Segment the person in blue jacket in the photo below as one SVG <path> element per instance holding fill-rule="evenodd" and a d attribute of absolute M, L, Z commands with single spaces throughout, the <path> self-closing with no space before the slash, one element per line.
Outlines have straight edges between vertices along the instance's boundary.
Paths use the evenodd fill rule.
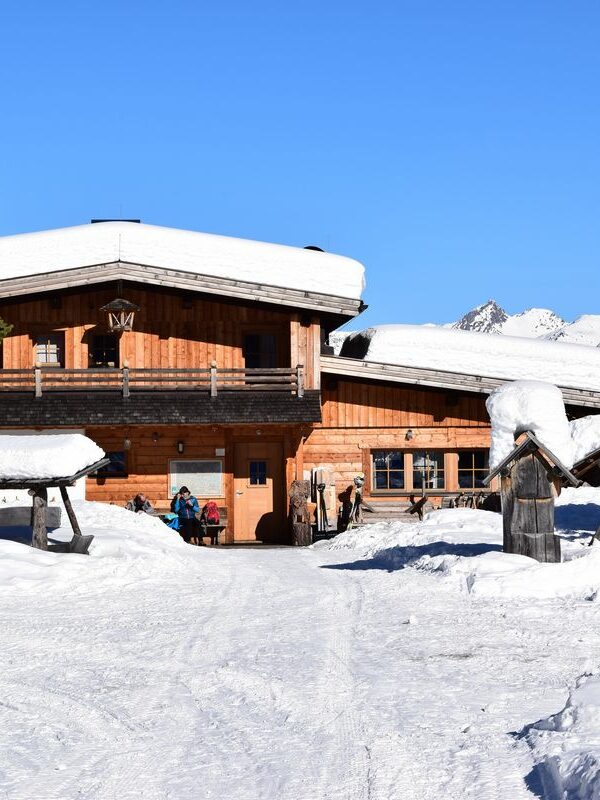
<path fill-rule="evenodd" d="M 192 495 L 187 487 L 183 485 L 175 497 L 172 504 L 172 511 L 177 514 L 179 523 L 179 532 L 185 542 L 190 543 L 190 539 L 195 539 L 200 540 L 200 527 L 196 515 L 200 511 L 197 499 Z"/>

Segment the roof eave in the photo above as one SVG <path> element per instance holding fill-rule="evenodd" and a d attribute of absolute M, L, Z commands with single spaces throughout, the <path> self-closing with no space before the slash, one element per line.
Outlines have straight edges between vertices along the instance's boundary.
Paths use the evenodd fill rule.
<path fill-rule="evenodd" d="M 347 319 L 357 316 L 361 309 L 361 300 L 278 286 L 250 282 L 210 275 L 192 273 L 167 267 L 159 267 L 129 262 L 117 261 L 106 263 L 88 265 L 71 269 L 0 280 L 0 299 L 12 298 L 20 296 L 104 283 L 117 280 L 122 280 L 227 297 L 235 299 L 314 310 L 324 314 L 331 314 Z"/>

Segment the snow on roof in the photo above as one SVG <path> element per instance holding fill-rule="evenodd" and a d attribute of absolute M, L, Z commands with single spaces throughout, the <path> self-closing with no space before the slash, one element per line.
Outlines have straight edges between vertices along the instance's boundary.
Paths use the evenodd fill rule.
<path fill-rule="evenodd" d="M 600 414 L 583 417 L 575 420 L 570 423 L 571 435 L 573 439 L 575 448 L 574 459 L 575 464 L 594 452 L 600 450 Z"/>
<path fill-rule="evenodd" d="M 332 295 L 346 298 L 359 299 L 364 288 L 364 266 L 357 261 L 348 257 L 301 248 L 145 224 L 119 221 L 90 224 L 4 237 L 0 237 L 0 281 L 17 277 L 22 277 L 118 261 L 179 270 L 187 272 Z"/>
<path fill-rule="evenodd" d="M 600 391 L 600 348 L 510 336 L 492 336 L 480 333 L 436 327 L 412 325 L 382 325 L 351 334 L 344 342 L 340 355 L 375 362 L 431 369 L 511 380 L 524 379 L 541 380 L 561 386 Z"/>
<path fill-rule="evenodd" d="M 530 430 L 544 446 L 569 470 L 573 464 L 574 446 L 561 391 L 554 385 L 540 381 L 520 380 L 504 384 L 493 391 L 486 401 L 486 406 L 491 422 L 490 470 L 494 469 L 515 450 L 515 436 Z"/>
<path fill-rule="evenodd" d="M 102 459 L 105 453 L 96 443 L 82 434 L 0 434 L 0 479 L 5 480 L 17 479 L 28 480 L 34 479 L 47 480 L 53 478 L 69 477 Z"/>

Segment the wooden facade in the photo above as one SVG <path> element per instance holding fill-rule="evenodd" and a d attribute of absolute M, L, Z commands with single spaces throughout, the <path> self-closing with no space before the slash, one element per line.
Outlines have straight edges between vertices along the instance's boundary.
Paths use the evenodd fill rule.
<path fill-rule="evenodd" d="M 303 445 L 303 461 L 305 469 L 326 466 L 334 472 L 337 492 L 341 493 L 350 484 L 357 472 L 364 472 L 366 479 L 364 493 L 374 501 L 407 497 L 421 489 L 406 479 L 404 488 L 395 490 L 376 490 L 373 478 L 373 453 L 377 451 L 400 451 L 405 454 L 404 472 L 409 473 L 413 470 L 412 453 L 434 451 L 441 454 L 444 471 L 443 487 L 428 490 L 428 494 L 437 497 L 461 491 L 458 480 L 458 454 L 462 451 L 488 451 L 490 442 L 490 425 L 483 396 L 446 390 L 391 384 L 379 381 L 324 375 L 322 391 L 322 422 L 314 426 Z"/>
<path fill-rule="evenodd" d="M 214 361 L 222 370 L 245 367 L 244 337 L 250 334 L 269 334 L 275 337 L 277 362 L 272 366 L 285 367 L 303 366 L 305 387 L 318 389 L 320 382 L 319 356 L 321 343 L 320 323 L 318 317 L 284 308 L 198 296 L 162 288 L 110 284 L 102 288 L 94 287 L 87 291 L 79 289 L 39 296 L 29 300 L 18 298 L 0 303 L 0 316 L 14 326 L 2 347 L 2 368 L 7 369 L 28 369 L 36 364 L 36 340 L 47 334 L 58 335 L 62 349 L 61 364 L 66 369 L 90 368 L 94 336 L 107 335 L 106 314 L 101 309 L 121 291 L 132 302 L 139 306 L 133 331 L 124 331 L 118 338 L 117 367 L 126 365 L 132 368 L 165 368 L 208 367 Z"/>
<path fill-rule="evenodd" d="M 364 493 L 372 503 L 424 493 L 433 498 L 483 490 L 481 480 L 486 473 L 491 428 L 485 407 L 485 386 L 477 377 L 443 374 L 322 356 L 322 341 L 328 332 L 359 311 L 359 301 L 292 290 L 289 298 L 281 287 L 254 286 L 245 281 L 206 279 L 200 275 L 147 268 L 149 281 L 143 284 L 144 265 L 134 267 L 135 281 L 122 279 L 126 266 L 117 261 L 103 272 L 100 265 L 0 282 L 0 316 L 14 327 L 3 343 L 0 379 L 0 429 L 79 428 L 121 462 L 122 469 L 86 478 L 87 499 L 122 505 L 137 492 L 144 492 L 156 507 L 167 509 L 184 464 L 210 462 L 215 475 L 210 498 L 229 509 L 225 541 L 289 542 L 286 514 L 289 487 L 320 467 L 335 479 L 335 494 L 342 497 L 360 471 L 366 475 Z M 131 329 L 112 334 L 103 307 L 119 296 L 137 307 Z M 221 395 L 208 372 L 239 370 Z M 151 370 L 163 374 L 149 384 L 140 372 L 130 393 L 129 372 Z M 269 373 L 269 382 L 250 373 L 257 367 Z M 205 371 L 204 384 L 184 370 Z M 569 389 L 583 410 L 586 401 Z M 26 293 L 28 279 L 35 293 Z M 589 401 L 600 405 L 600 394 Z M 288 375 L 300 366 L 295 379 Z"/>
<path fill-rule="evenodd" d="M 151 422 L 123 418 L 119 425 L 102 410 L 84 426 L 85 432 L 108 453 L 120 453 L 126 462 L 124 474 L 87 477 L 87 499 L 124 505 L 135 493 L 144 492 L 158 508 L 167 508 L 172 494 L 172 464 L 180 460 L 218 460 L 222 470 L 221 490 L 211 498 L 228 507 L 228 527 L 224 541 L 287 541 L 286 517 L 287 493 L 292 481 L 304 479 L 313 468 L 325 466 L 334 474 L 337 494 L 342 495 L 359 471 L 366 474 L 365 494 L 373 500 L 406 497 L 417 490 L 411 485 L 412 455 L 423 451 L 441 453 L 443 489 L 427 491 L 432 497 L 459 491 L 457 454 L 463 451 L 488 451 L 489 427 L 483 395 L 326 374 L 321 381 L 321 329 L 323 321 L 318 315 L 283 307 L 183 292 L 173 288 L 109 283 L 25 297 L 15 297 L 0 303 L 0 315 L 14 327 L 2 348 L 2 366 L 5 371 L 31 369 L 39 360 L 39 342 L 49 335 L 58 342 L 60 366 L 65 370 L 96 368 L 94 337 L 108 335 L 104 306 L 119 295 L 138 306 L 132 330 L 121 333 L 110 366 L 143 369 L 207 368 L 216 362 L 219 369 L 243 369 L 247 363 L 245 344 L 247 335 L 269 335 L 276 343 L 276 359 L 271 363 L 278 368 L 302 366 L 305 389 L 320 393 L 321 421 L 240 423 L 225 418 L 212 424 L 166 424 L 159 412 Z M 373 454 L 390 451 L 403 453 L 405 481 L 401 488 L 378 490 L 374 484 Z M 259 464 L 267 470 L 263 486 L 250 483 L 248 469 Z M 51 426 L 82 424 L 80 419 L 55 420 Z M 105 384 L 97 387 L 98 392 L 116 389 Z"/>

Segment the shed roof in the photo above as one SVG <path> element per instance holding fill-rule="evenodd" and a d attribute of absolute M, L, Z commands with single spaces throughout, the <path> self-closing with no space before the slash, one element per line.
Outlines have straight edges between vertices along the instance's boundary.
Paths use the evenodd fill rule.
<path fill-rule="evenodd" d="M 582 481 L 575 477 L 569 469 L 530 431 L 526 431 L 522 442 L 516 446 L 512 452 L 502 461 L 484 478 L 483 483 L 488 486 L 492 479 L 499 474 L 513 462 L 523 455 L 536 451 L 540 452 L 552 463 L 553 469 L 557 476 L 562 478 L 564 482 L 576 487 L 581 485 Z"/>

